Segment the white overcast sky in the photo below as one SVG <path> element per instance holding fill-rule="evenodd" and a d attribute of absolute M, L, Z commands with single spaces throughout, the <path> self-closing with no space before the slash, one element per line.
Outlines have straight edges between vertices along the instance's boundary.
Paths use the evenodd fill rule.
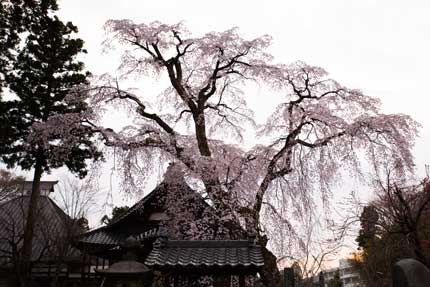
<path fill-rule="evenodd" d="M 366 94 L 383 99 L 383 112 L 409 114 L 423 126 L 414 150 L 418 175 L 424 176 L 424 164 L 430 162 L 430 150 L 427 146 L 430 142 L 430 99 L 427 87 L 430 67 L 430 1 L 366 0 L 354 1 L 340 0 L 266 1 L 232 0 L 205 1 L 191 0 L 176 1 L 160 0 L 149 1 L 145 0 L 59 0 L 61 19 L 72 21 L 80 29 L 79 36 L 85 41 L 88 54 L 85 58 L 87 68 L 94 73 L 98 74 L 113 70 L 117 64 L 101 53 L 101 43 L 104 38 L 103 24 L 109 19 L 131 19 L 136 22 L 148 22 L 156 20 L 168 23 L 184 21 L 192 33 L 199 34 L 214 30 L 223 30 L 237 26 L 244 37 L 254 37 L 269 33 L 273 38 L 271 50 L 277 61 L 286 63 L 299 60 L 325 68 L 332 77 L 348 87 L 362 89 Z M 256 99 L 261 113 L 267 114 L 263 99 Z"/>
<path fill-rule="evenodd" d="M 88 69 L 94 74 L 114 71 L 117 65 L 110 56 L 102 53 L 101 43 L 105 37 L 103 26 L 107 19 L 131 19 L 137 23 L 157 20 L 172 24 L 183 20 L 192 33 L 196 35 L 215 30 L 219 31 L 238 26 L 243 37 L 249 38 L 268 34 L 273 37 L 273 46 L 269 49 L 275 57 L 275 61 L 287 63 L 298 60 L 323 67 L 329 72 L 332 78 L 349 87 L 363 90 L 366 94 L 380 98 L 383 103 L 383 111 L 387 113 L 401 113 L 408 114 L 423 125 L 414 150 L 418 176 L 422 178 L 425 174 L 424 165 L 430 162 L 430 100 L 428 88 L 430 61 L 430 1 L 366 0 L 302 0 L 266 1 L 232 0 L 207 1 L 187 0 L 178 1 L 158 0 L 151 1 L 143 0 L 59 0 L 60 8 L 59 15 L 63 21 L 72 21 L 79 29 L 79 35 L 85 42 L 85 48 L 89 51 L 84 60 Z M 262 118 L 270 112 L 270 107 L 266 105 L 267 101 L 257 92 L 250 107 L 259 107 L 255 111 L 257 118 Z M 52 173 L 47 179 L 55 179 L 57 173 Z"/>

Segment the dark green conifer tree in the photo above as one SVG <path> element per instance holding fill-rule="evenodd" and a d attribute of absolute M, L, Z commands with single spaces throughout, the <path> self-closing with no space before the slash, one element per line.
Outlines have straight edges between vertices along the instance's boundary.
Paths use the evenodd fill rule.
<path fill-rule="evenodd" d="M 87 103 L 76 94 L 73 100 L 70 95 L 74 89 L 87 84 L 88 72 L 84 72 L 84 64 L 76 59 L 78 55 L 85 52 L 82 40 L 73 37 L 78 28 L 71 23 L 64 23 L 54 14 L 58 7 L 55 0 L 11 1 L 2 5 L 2 12 L 7 19 L 2 24 L 7 31 L 1 32 L 0 43 L 10 43 L 1 51 L 2 67 L 1 73 L 3 85 L 9 92 L 9 98 L 0 96 L 0 159 L 10 167 L 19 166 L 26 170 L 34 169 L 33 184 L 25 229 L 21 260 L 22 264 L 20 285 L 27 286 L 29 281 L 35 213 L 40 192 L 40 180 L 43 173 L 65 165 L 68 169 L 82 177 L 86 175 L 88 160 L 100 158 L 101 154 L 91 140 L 92 136 L 90 129 L 78 123 L 81 114 L 87 112 Z"/>

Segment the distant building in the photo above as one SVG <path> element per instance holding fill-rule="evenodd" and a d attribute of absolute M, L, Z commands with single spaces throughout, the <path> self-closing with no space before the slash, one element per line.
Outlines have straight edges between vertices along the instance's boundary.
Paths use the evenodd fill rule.
<path fill-rule="evenodd" d="M 339 267 L 327 269 L 322 271 L 324 278 L 325 287 L 329 286 L 329 282 L 335 277 L 336 272 L 339 272 L 340 277 L 343 287 L 354 287 L 365 286 L 361 279 L 359 273 L 355 270 L 354 270 L 352 266 L 347 259 L 339 259 Z M 315 286 L 318 286 L 318 282 L 320 281 L 319 276 L 314 276 L 313 281 Z"/>

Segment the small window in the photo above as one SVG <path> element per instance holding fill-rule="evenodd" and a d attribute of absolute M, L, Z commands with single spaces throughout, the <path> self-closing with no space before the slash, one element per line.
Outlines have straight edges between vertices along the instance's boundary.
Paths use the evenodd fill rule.
<path fill-rule="evenodd" d="M 159 221 L 168 220 L 169 218 L 165 213 L 161 212 L 155 212 L 151 214 L 149 218 L 150 221 Z"/>

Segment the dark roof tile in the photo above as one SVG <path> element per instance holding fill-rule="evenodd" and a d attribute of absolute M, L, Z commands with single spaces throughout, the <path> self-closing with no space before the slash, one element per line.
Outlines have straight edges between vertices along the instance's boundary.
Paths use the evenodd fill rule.
<path fill-rule="evenodd" d="M 36 213 L 35 232 L 33 242 L 32 260 L 37 260 L 41 255 L 43 260 L 50 260 L 49 257 L 54 255 L 58 239 L 63 238 L 72 232 L 78 231 L 76 225 L 76 231 L 69 228 L 75 228 L 73 224 L 72 219 L 59 208 L 52 199 L 47 196 L 40 196 L 38 203 L 38 209 Z M 12 250 L 9 241 L 17 242 L 20 248 L 22 243 L 22 238 L 24 231 L 24 225 L 30 198 L 29 196 L 20 196 L 0 204 L 0 260 L 7 258 L 11 255 Z"/>
<path fill-rule="evenodd" d="M 249 241 L 245 240 L 222 240 L 200 241 L 165 240 L 167 241 L 158 241 L 146 260 L 145 264 L 149 266 L 165 268 L 174 267 L 253 267 L 258 268 L 263 266 L 264 264 L 261 248 Z"/>
<path fill-rule="evenodd" d="M 79 238 L 78 242 L 86 244 L 90 244 L 111 245 L 117 245 L 123 242 L 126 238 L 126 236 L 122 233 L 111 232 L 107 230 L 103 229 L 98 229 L 91 232 L 84 234 Z"/>

